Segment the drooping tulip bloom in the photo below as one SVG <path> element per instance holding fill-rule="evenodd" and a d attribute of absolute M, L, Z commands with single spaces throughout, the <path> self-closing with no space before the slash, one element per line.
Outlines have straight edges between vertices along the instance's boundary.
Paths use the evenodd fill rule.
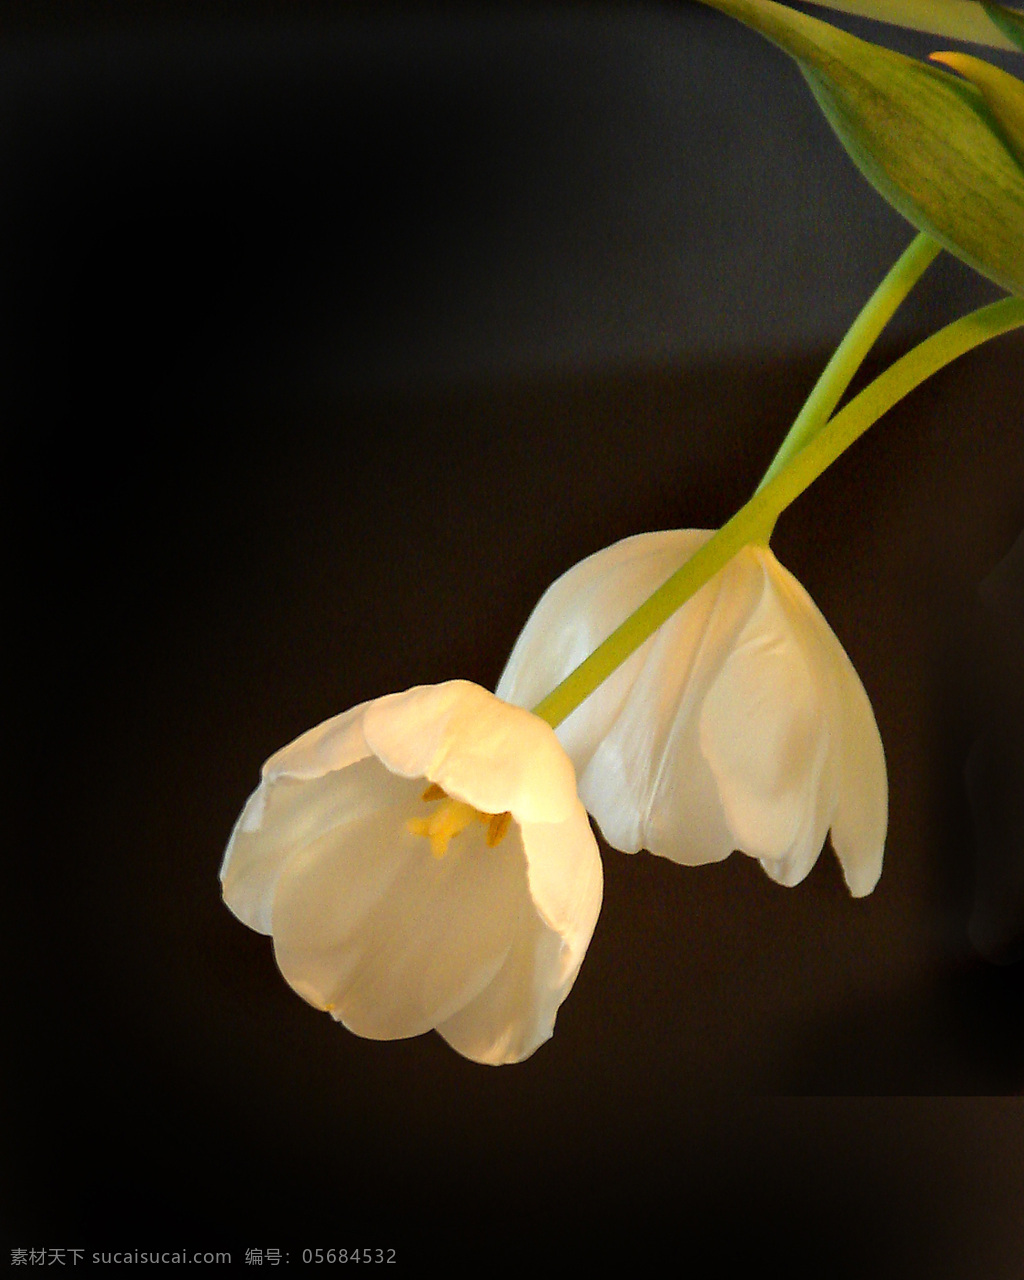
<path fill-rule="evenodd" d="M 737 849 L 758 858 L 769 875 L 783 885 L 795 885 L 809 873 L 829 832 L 851 894 L 871 893 L 880 875 L 887 818 L 887 781 L 881 741 L 867 696 L 845 652 L 806 592 L 765 546 L 747 546 L 687 602 L 560 725 L 557 732 L 576 767 L 581 798 L 611 845 L 629 853 L 643 848 L 689 866 L 720 860 Z M 556 581 L 539 602 L 519 637 L 498 686 L 498 697 L 523 706 L 534 706 L 712 535 L 706 531 L 670 531 L 630 537 L 584 560 Z"/>
<path fill-rule="evenodd" d="M 415 688 L 362 704 L 314 728 L 271 757 L 232 832 L 221 870 L 225 902 L 245 924 L 273 937 L 276 959 L 285 978 L 300 995 L 362 1036 L 379 1039 L 407 1038 L 435 1028 L 457 1051 L 477 1061 L 495 1064 L 523 1060 L 552 1034 L 556 1013 L 575 979 L 597 920 L 602 894 L 602 871 L 595 838 L 576 791 L 573 766 L 547 723 L 466 681 Z"/>

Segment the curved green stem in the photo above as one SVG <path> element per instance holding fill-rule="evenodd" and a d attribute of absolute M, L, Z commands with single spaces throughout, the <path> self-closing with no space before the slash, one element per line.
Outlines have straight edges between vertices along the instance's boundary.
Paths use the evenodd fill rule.
<path fill-rule="evenodd" d="M 893 266 L 861 311 L 826 366 L 758 486 L 764 488 L 829 419 L 866 356 L 899 306 L 941 250 L 939 245 L 924 233 L 919 233 Z"/>
<path fill-rule="evenodd" d="M 764 484 L 742 508 L 572 672 L 533 710 L 555 728 L 663 623 L 723 567 L 744 546 L 758 539 L 765 529 L 862 434 L 890 408 L 939 369 L 981 343 L 1024 324 L 1024 299 L 1011 297 L 981 309 L 949 325 L 906 354 L 848 403 L 775 477 Z"/>

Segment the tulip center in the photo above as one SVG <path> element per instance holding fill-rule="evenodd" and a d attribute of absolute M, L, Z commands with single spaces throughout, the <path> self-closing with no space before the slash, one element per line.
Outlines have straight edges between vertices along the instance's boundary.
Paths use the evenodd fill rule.
<path fill-rule="evenodd" d="M 511 812 L 492 814 L 480 811 L 470 805 L 447 796 L 446 791 L 432 782 L 423 793 L 421 799 L 426 802 L 443 801 L 428 817 L 408 819 L 406 826 L 410 833 L 425 837 L 429 841 L 432 855 L 439 859 L 445 855 L 450 841 L 475 821 L 487 825 L 486 842 L 489 847 L 497 846 L 505 836 L 511 824 Z"/>

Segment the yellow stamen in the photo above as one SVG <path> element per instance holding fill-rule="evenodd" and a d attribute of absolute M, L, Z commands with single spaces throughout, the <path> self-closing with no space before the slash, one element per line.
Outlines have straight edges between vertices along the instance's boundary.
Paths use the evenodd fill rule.
<path fill-rule="evenodd" d="M 448 799 L 435 810 L 427 819 L 409 819 L 407 826 L 411 833 L 424 836 L 429 840 L 433 857 L 442 858 L 447 851 L 449 842 L 476 819 L 478 813 L 472 806 L 456 800 Z"/>
<path fill-rule="evenodd" d="M 439 860 L 446 854 L 450 841 L 474 821 L 478 821 L 487 826 L 486 841 L 488 847 L 495 847 L 504 838 L 511 824 L 511 814 L 507 812 L 496 814 L 484 813 L 465 803 L 451 798 L 435 783 L 430 783 L 421 796 L 422 801 L 430 802 L 443 799 L 444 803 L 426 818 L 413 818 L 406 821 L 406 828 L 412 834 L 422 836 L 429 841 L 432 855 Z"/>
<path fill-rule="evenodd" d="M 498 845 L 507 833 L 511 823 L 511 813 L 507 811 L 502 813 L 489 816 L 486 842 L 489 847 L 494 847 Z"/>

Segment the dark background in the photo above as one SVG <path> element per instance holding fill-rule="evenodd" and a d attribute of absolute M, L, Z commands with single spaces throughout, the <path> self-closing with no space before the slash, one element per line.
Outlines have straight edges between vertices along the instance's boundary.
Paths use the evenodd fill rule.
<path fill-rule="evenodd" d="M 852 169 L 786 58 L 719 14 L 679 5 L 402 9 L 307 5 L 9 5 L 0 39 L 2 241 L 8 456 L 10 839 L 7 854 L 4 1224 L 11 1248 L 267 1249 L 396 1247 L 401 1264 L 586 1266 L 598 1259 L 728 1271 L 742 1261 L 825 1277 L 1018 1277 L 1024 1267 L 1024 1002 L 1021 989 L 1021 544 L 1024 492 L 1020 335 L 1003 338 L 944 371 L 894 411 L 782 518 L 773 546 L 818 602 L 863 677 L 886 745 L 892 801 L 885 871 L 873 896 L 851 901 L 828 849 L 798 889 L 778 888 L 746 857 L 694 870 L 606 850 L 602 919 L 553 1039 L 524 1064 L 493 1070 L 464 1061 L 434 1035 L 385 1045 L 357 1039 L 297 999 L 276 972 L 270 946 L 222 906 L 216 874 L 228 832 L 267 755 L 306 728 L 364 698 L 459 676 L 493 687 L 519 628 L 545 585 L 585 554 L 647 528 L 717 526 L 745 501 L 841 332 L 912 233 Z M 996 291 L 944 254 L 904 309 L 865 374 Z M 937 43 L 850 21 L 848 28 L 923 55 Z"/>

